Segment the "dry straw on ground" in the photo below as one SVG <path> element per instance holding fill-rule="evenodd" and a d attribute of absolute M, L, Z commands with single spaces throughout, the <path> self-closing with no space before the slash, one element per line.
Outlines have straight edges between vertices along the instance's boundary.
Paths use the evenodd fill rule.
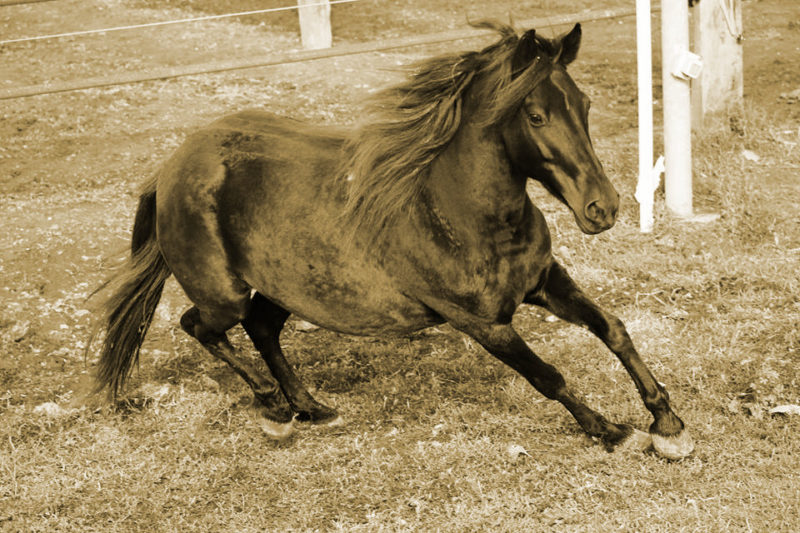
<path fill-rule="evenodd" d="M 698 136 L 695 143 L 696 203 L 721 215 L 718 222 L 698 227 L 659 218 L 653 235 L 639 235 L 633 195 L 635 175 L 635 63 L 631 19 L 586 25 L 583 53 L 571 69 L 593 101 L 592 130 L 600 156 L 623 197 L 621 220 L 612 231 L 592 238 L 580 234 L 567 210 L 532 185 L 530 193 L 550 221 L 556 254 L 592 296 L 620 316 L 697 439 L 695 455 L 674 464 L 647 453 L 610 454 L 584 436 L 562 408 L 544 400 L 521 379 L 447 326 L 425 331 L 407 339 L 357 339 L 288 327 L 283 339 L 288 356 L 318 397 L 342 411 L 348 424 L 327 430 L 308 427 L 281 445 L 265 440 L 249 414 L 249 391 L 228 368 L 212 360 L 176 326 L 187 300 L 170 281 L 126 400 L 114 408 L 83 401 L 93 363 L 82 356 L 93 307 L 85 299 L 107 273 L 108 255 L 126 246 L 139 184 L 193 127 L 238 108 L 258 107 L 319 121 L 351 122 L 364 94 L 396 76 L 382 69 L 465 43 L 220 76 L 207 76 L 5 102 L 0 123 L 0 221 L 0 531 L 797 531 L 800 527 L 798 463 L 800 416 L 770 412 L 782 405 L 799 405 L 800 227 L 797 216 L 800 103 L 780 96 L 800 87 L 800 36 L 793 2 L 744 0 L 747 105 L 743 114 Z M 5 84 L 94 75 L 121 67 L 260 53 L 299 42 L 283 22 L 241 21 L 186 27 L 174 33 L 132 33 L 116 39 L 75 40 L 2 49 Z M 625 372 L 595 338 L 533 309 L 522 309 L 514 325 L 544 358 L 556 363 L 589 402 L 612 418 L 644 428 L 649 421 Z M 4 37 L 100 24 L 213 11 L 215 3 L 189 0 L 165 10 L 161 2 L 63 1 L 0 10 Z M 363 39 L 463 25 L 465 11 L 473 19 L 486 3 L 472 1 L 458 7 L 440 1 L 389 3 L 367 1 L 334 9 L 335 32 L 343 39 Z M 538 1 L 521 8 L 511 1 L 491 4 L 494 17 L 519 8 L 519 19 L 565 8 L 562 2 Z M 569 3 L 569 10 L 598 6 L 596 2 Z M 248 8 L 239 0 L 230 9 Z"/>

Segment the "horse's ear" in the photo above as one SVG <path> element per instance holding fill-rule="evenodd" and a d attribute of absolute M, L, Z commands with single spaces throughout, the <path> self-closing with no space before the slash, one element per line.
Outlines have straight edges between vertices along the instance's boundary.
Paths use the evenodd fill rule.
<path fill-rule="evenodd" d="M 561 37 L 561 53 L 559 57 L 559 63 L 565 67 L 575 60 L 580 46 L 582 32 L 580 24 L 578 22 L 571 31 Z"/>
<path fill-rule="evenodd" d="M 539 52 L 539 44 L 537 43 L 535 30 L 532 29 L 525 32 L 518 40 L 512 59 L 512 69 L 514 73 L 519 73 L 530 65 Z"/>

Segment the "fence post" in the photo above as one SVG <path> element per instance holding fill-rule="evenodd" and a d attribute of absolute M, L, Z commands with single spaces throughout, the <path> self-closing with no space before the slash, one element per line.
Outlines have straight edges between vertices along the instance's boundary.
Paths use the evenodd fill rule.
<path fill-rule="evenodd" d="M 331 6 L 328 0 L 298 0 L 298 11 L 301 33 L 302 46 L 306 49 L 315 49 L 330 48 L 332 45 L 332 35 L 330 19 Z"/>
<path fill-rule="evenodd" d="M 653 231 L 654 217 L 653 211 L 654 205 L 654 195 L 661 175 L 654 176 L 653 165 L 652 60 L 651 7 L 650 0 L 636 0 L 637 71 L 638 87 L 637 93 L 638 101 L 639 170 L 635 197 L 640 206 L 640 232 L 647 233 Z"/>
<path fill-rule="evenodd" d="M 692 38 L 694 51 L 702 57 L 704 66 L 699 78 L 692 83 L 692 118 L 694 128 L 701 128 L 707 115 L 735 110 L 741 107 L 743 100 L 743 70 L 742 23 L 741 0 L 715 0 L 696 3 L 692 10 Z"/>
<path fill-rule="evenodd" d="M 663 122 L 665 169 L 665 192 L 667 209 L 675 215 L 684 218 L 691 218 L 693 214 L 692 182 L 691 122 L 690 82 L 678 75 L 681 61 L 689 51 L 689 17 L 687 0 L 666 0 L 661 3 L 663 114 Z"/>

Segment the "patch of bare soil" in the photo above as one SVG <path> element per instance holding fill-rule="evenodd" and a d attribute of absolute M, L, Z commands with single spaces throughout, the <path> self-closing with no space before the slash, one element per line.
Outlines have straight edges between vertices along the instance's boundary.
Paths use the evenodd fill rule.
<path fill-rule="evenodd" d="M 800 122 L 800 99 L 797 95 L 800 90 L 800 5 L 794 2 L 787 2 L 763 0 L 757 1 L 752 0 L 744 3 L 745 16 L 744 31 L 745 44 L 744 48 L 745 76 L 745 98 L 750 101 L 755 101 L 770 116 L 780 117 L 790 124 Z"/>

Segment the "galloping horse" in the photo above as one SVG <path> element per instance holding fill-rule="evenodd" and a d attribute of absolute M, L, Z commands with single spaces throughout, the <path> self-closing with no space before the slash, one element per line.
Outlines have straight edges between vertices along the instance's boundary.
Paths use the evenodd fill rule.
<path fill-rule="evenodd" d="M 580 91 L 566 70 L 577 54 L 581 37 L 580 24 L 556 39 L 540 38 L 533 29 L 518 35 L 510 26 L 487 22 L 480 25 L 498 31 L 500 40 L 482 50 L 438 57 L 419 63 L 404 82 L 376 94 L 360 125 L 349 130 L 308 124 L 259 111 L 247 111 L 227 116 L 192 134 L 143 189 L 136 214 L 129 263 L 117 276 L 114 290 L 105 305 L 105 335 L 96 379 L 116 396 L 130 374 L 167 278 L 173 274 L 193 304 L 179 323 L 212 354 L 228 363 L 251 387 L 267 433 L 279 438 L 291 433 L 294 418 L 325 424 L 338 420 L 337 412 L 315 400 L 295 375 L 280 349 L 279 334 L 290 313 L 335 332 L 360 335 L 401 335 L 446 322 L 480 343 L 488 352 L 520 373 L 542 394 L 563 404 L 586 432 L 612 448 L 622 446 L 652 447 L 666 458 L 681 458 L 694 450 L 691 438 L 669 404 L 667 393 L 644 364 L 620 320 L 601 309 L 580 290 L 552 255 L 548 226 L 525 192 L 527 179 L 536 179 L 571 210 L 581 231 L 593 235 L 614 225 L 620 200 L 594 152 L 588 131 L 589 98 Z M 587 326 L 622 361 L 654 419 L 648 435 L 630 426 L 609 422 L 570 392 L 561 374 L 535 354 L 512 327 L 512 315 L 521 303 L 537 305 L 570 322 Z M 268 376 L 258 372 L 229 344 L 226 331 L 240 322 L 270 369 Z"/>

